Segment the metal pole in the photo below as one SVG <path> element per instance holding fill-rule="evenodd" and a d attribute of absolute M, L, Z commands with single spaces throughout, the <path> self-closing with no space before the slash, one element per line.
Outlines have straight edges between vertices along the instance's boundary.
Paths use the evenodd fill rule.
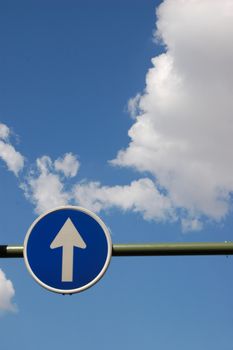
<path fill-rule="evenodd" d="M 161 256 L 196 255 L 233 255 L 233 242 L 217 242 L 213 243 L 159 243 L 137 244 L 117 244 L 113 245 L 113 256 Z"/>
<path fill-rule="evenodd" d="M 158 243 L 136 244 L 113 244 L 112 251 L 112 256 L 176 256 L 181 255 L 185 256 L 190 255 L 233 255 L 233 242 L 223 242 L 205 243 L 199 242 L 201 243 Z M 23 258 L 23 246 L 0 245 L 0 258 Z"/>
<path fill-rule="evenodd" d="M 23 246 L 14 246 L 4 245 L 0 245 L 0 258 L 22 258 L 23 256 Z"/>

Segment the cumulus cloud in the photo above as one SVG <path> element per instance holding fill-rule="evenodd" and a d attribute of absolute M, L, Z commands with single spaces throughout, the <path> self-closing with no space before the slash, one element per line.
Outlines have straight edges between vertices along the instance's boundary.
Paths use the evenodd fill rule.
<path fill-rule="evenodd" d="M 232 73 L 233 49 L 231 42 L 233 35 L 233 2 L 229 0 L 218 1 L 206 0 L 165 0 L 157 10 L 157 24 L 156 39 L 161 41 L 165 47 L 165 53 L 152 58 L 152 67 L 147 73 L 145 90 L 141 95 L 130 101 L 130 109 L 134 112 L 140 109 L 135 122 L 129 131 L 130 142 L 126 149 L 121 150 L 111 164 L 135 168 L 141 172 L 148 171 L 160 187 L 166 191 L 168 199 L 177 210 L 182 209 L 181 219 L 185 229 L 201 229 L 200 218 L 206 217 L 216 220 L 222 219 L 229 211 L 231 207 L 230 195 L 233 190 L 233 158 L 232 154 L 233 142 L 233 77 Z"/>
<path fill-rule="evenodd" d="M 23 169 L 24 165 L 24 157 L 18 152 L 15 149 L 9 142 L 10 129 L 4 124 L 0 123 L 0 158 L 6 163 L 8 170 L 12 171 L 16 176 L 18 175 L 19 171 Z"/>
<path fill-rule="evenodd" d="M 136 181 L 132 181 L 131 184 L 123 186 L 104 186 L 99 182 L 89 181 L 81 181 L 73 185 L 66 182 L 67 178 L 71 177 L 72 172 L 76 174 L 80 165 L 75 155 L 68 153 L 54 161 L 48 156 L 42 156 L 36 160 L 36 165 L 21 184 L 23 190 L 26 197 L 34 204 L 36 213 L 40 214 L 55 207 L 70 204 L 79 205 L 87 208 L 97 213 L 101 211 L 110 209 L 115 207 L 124 211 L 131 211 L 141 213 L 146 220 L 154 220 L 161 221 L 169 219 L 173 221 L 177 219 L 173 208 L 169 198 L 158 191 L 153 181 L 147 178 L 143 178 Z M 76 161 L 76 166 L 73 165 Z M 62 167 L 65 163 L 65 168 Z"/>
<path fill-rule="evenodd" d="M 175 216 L 169 199 L 158 191 L 153 182 L 149 178 L 144 178 L 133 182 L 129 185 L 123 186 L 116 186 L 110 187 L 106 186 L 102 186 L 97 182 L 82 183 L 75 186 L 73 191 L 75 202 L 96 212 L 114 207 L 121 209 L 124 211 L 132 211 L 141 213 L 145 219 L 150 220 L 152 219 L 161 221 L 169 218 L 174 220 Z"/>
<path fill-rule="evenodd" d="M 14 298 L 15 292 L 12 282 L 6 278 L 5 274 L 0 268 L 0 312 L 9 311 L 13 312 L 17 311 L 17 308 L 16 306 L 12 301 L 13 296 Z"/>
<path fill-rule="evenodd" d="M 74 185 L 70 184 L 70 186 L 66 183 L 67 179 L 63 176 L 57 166 L 61 159 L 67 159 L 66 155 L 54 161 L 47 155 L 37 159 L 36 166 L 29 174 L 21 185 L 26 197 L 34 204 L 36 213 L 40 214 L 55 207 L 68 204 L 73 204 L 85 207 L 97 213 L 103 210 L 107 210 L 115 207 L 124 211 L 131 211 L 141 213 L 146 220 L 154 220 L 161 221 L 169 219 L 173 221 L 177 219 L 173 208 L 169 198 L 158 191 L 153 181 L 147 178 L 143 178 L 124 186 L 103 186 L 98 182 L 94 182 L 80 181 Z M 71 154 L 68 154 L 73 160 L 77 158 Z M 70 178 L 70 172 L 65 175 Z"/>
<path fill-rule="evenodd" d="M 75 157 L 70 153 L 63 156 L 64 157 L 54 161 L 48 156 L 44 156 L 37 159 L 36 164 L 36 168 L 31 171 L 27 177 L 23 183 L 22 181 L 21 187 L 24 191 L 25 195 L 35 206 L 35 211 L 39 214 L 44 212 L 49 209 L 60 206 L 68 204 L 71 197 L 70 193 L 65 189 L 64 180 L 59 172 L 62 171 L 66 177 L 73 176 L 74 172 L 76 175 L 78 168 L 79 164 Z"/>
<path fill-rule="evenodd" d="M 59 158 L 54 162 L 54 166 L 57 171 L 61 171 L 66 177 L 72 177 L 76 176 L 79 169 L 80 164 L 76 156 L 71 153 L 66 153 L 63 158 Z"/>

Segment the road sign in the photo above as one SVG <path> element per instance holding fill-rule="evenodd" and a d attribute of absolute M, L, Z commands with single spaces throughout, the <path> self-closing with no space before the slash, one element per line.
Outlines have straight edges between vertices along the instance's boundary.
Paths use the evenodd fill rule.
<path fill-rule="evenodd" d="M 98 281 L 106 271 L 111 259 L 112 251 L 112 242 L 107 227 L 97 215 L 86 209 L 80 207 L 66 206 L 54 209 L 40 216 L 33 222 L 26 235 L 24 243 L 24 259 L 27 267 L 31 275 L 40 285 L 51 291 L 64 294 L 70 294 L 82 291 L 90 287 Z"/>

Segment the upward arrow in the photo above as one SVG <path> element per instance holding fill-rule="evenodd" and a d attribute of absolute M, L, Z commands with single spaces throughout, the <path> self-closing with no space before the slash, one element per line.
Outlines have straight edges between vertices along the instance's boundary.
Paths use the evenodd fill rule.
<path fill-rule="evenodd" d="M 62 282 L 73 282 L 73 258 L 74 246 L 82 249 L 86 249 L 86 244 L 83 240 L 80 234 L 74 225 L 70 218 L 68 218 L 56 236 L 52 242 L 50 246 L 51 249 L 55 249 L 61 247 L 62 247 Z"/>

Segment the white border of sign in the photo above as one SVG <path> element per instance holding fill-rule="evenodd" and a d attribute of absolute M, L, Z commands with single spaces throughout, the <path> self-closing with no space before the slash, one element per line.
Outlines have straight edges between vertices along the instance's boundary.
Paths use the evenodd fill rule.
<path fill-rule="evenodd" d="M 62 206 L 52 209 L 41 215 L 34 221 L 28 230 L 24 242 L 24 260 L 27 268 L 32 277 L 43 287 L 53 292 L 64 294 L 71 294 L 78 293 L 85 290 L 89 288 L 99 281 L 102 277 L 106 271 L 109 265 L 111 259 L 112 253 L 112 242 L 110 234 L 106 226 L 102 220 L 94 213 L 87 209 L 81 207 L 75 206 Z M 93 218 L 100 225 L 103 230 L 107 240 L 108 250 L 107 257 L 104 266 L 100 272 L 92 281 L 85 285 L 79 288 L 67 290 L 58 289 L 50 286 L 41 281 L 34 273 L 31 268 L 28 260 L 27 253 L 27 246 L 28 240 L 32 230 L 35 226 L 42 218 L 51 213 L 57 211 L 64 209 L 68 209 L 75 210 L 83 212 Z"/>

